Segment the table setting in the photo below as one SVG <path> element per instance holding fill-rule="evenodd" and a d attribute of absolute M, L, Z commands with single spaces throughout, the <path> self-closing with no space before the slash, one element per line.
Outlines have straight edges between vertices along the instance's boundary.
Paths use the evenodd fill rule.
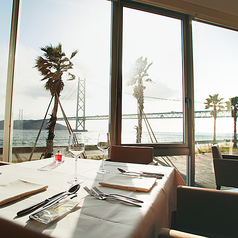
<path fill-rule="evenodd" d="M 104 161 L 104 168 L 109 172 L 105 173 L 97 173 L 102 167 L 102 161 L 77 158 L 77 177 L 84 182 L 76 184 L 68 184 L 74 170 L 75 162 L 74 158 L 65 157 L 65 161 L 52 170 L 38 170 L 52 162 L 52 158 L 36 161 L 27 162 L 11 165 L 1 167 L 0 186 L 11 185 L 15 181 L 27 181 L 27 186 L 32 185 L 36 187 L 27 188 L 28 194 L 21 191 L 22 196 L 3 205 L 0 205 L 0 217 L 17 223 L 25 227 L 53 237 L 94 237 L 108 229 L 104 237 L 155 237 L 161 226 L 169 226 L 169 221 L 170 213 L 174 208 L 176 200 L 175 192 L 178 184 L 184 184 L 182 179 L 174 168 L 150 165 L 132 164 L 108 161 Z M 0 197 L 0 202 L 4 199 Z M 90 229 L 92 225 L 95 229 Z"/>

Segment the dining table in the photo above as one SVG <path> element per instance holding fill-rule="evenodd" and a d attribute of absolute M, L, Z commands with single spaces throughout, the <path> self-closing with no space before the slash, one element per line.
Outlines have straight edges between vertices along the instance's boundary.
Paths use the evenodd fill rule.
<path fill-rule="evenodd" d="M 85 237 L 89 238 L 94 237 L 114 237 L 127 238 L 132 237 L 136 238 L 143 237 L 158 237 L 158 234 L 162 227 L 170 227 L 171 217 L 172 212 L 176 209 L 176 190 L 178 185 L 186 185 L 183 179 L 175 168 L 165 166 L 128 163 L 105 161 L 105 168 L 108 172 L 104 174 L 97 173 L 102 165 L 102 160 L 86 159 L 78 159 L 77 163 L 78 177 L 83 180 L 77 193 L 77 196 L 72 198 L 77 205 L 64 216 L 47 224 L 45 224 L 30 218 L 30 214 L 19 216 L 16 215 L 19 211 L 34 204 L 38 203 L 60 192 L 68 190 L 71 186 L 67 181 L 74 177 L 75 167 L 75 162 L 74 158 L 66 157 L 64 163 L 57 163 L 53 162 L 53 158 L 44 159 L 7 165 L 0 167 L 0 187 L 8 185 L 20 180 L 39 185 L 45 188 L 39 192 L 25 196 L 10 202 L 0 205 L 0 218 L 13 222 L 27 229 L 33 230 L 39 233 L 45 234 L 51 237 L 64 238 Z M 118 168 L 128 171 L 160 173 L 164 176 L 155 179 L 155 183 L 146 191 L 135 189 L 129 183 L 133 185 L 133 176 L 126 175 L 121 173 Z M 95 186 L 106 193 L 116 193 L 136 198 L 143 201 L 140 207 L 129 204 L 112 199 L 97 199 L 86 192 L 84 188 L 85 186 L 90 189 Z M 128 187 L 107 186 L 104 181 L 110 182 L 116 177 L 128 181 Z M 142 177 L 141 184 L 144 181 Z"/>

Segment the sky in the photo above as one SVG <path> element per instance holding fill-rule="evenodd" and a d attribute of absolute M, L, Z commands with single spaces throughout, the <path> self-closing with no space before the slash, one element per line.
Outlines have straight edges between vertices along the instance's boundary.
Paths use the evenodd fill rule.
<path fill-rule="evenodd" d="M 110 1 L 101 0 L 22 0 L 20 18 L 19 35 L 17 45 L 14 90 L 14 120 L 19 118 L 19 110 L 23 109 L 23 119 L 42 119 L 50 100 L 50 93 L 45 91 L 41 76 L 34 67 L 36 57 L 43 54 L 40 48 L 50 44 L 56 45 L 60 42 L 63 46 L 63 51 L 69 56 L 76 48 L 79 52 L 72 61 L 74 65 L 72 72 L 78 77 L 86 80 L 86 115 L 103 115 L 108 114 L 109 108 L 110 51 L 111 15 Z M 181 21 L 129 9 L 125 9 L 124 16 L 123 41 L 123 113 L 136 113 L 136 100 L 132 97 L 133 87 L 127 85 L 128 74 L 136 59 L 142 56 L 148 58 L 148 62 L 153 62 L 148 72 L 153 82 L 146 84 L 145 97 L 145 112 L 156 112 L 181 111 L 183 106 L 181 99 L 183 86 L 182 79 L 182 70 Z M 204 110 L 205 99 L 209 96 L 217 93 L 226 101 L 231 97 L 238 96 L 237 88 L 238 68 L 238 32 L 193 21 L 194 64 L 195 110 Z M 1 33 L 0 44 L 0 93 L 0 101 L 1 105 L 0 120 L 4 120 L 4 113 L 7 67 L 11 11 L 11 0 L 0 0 L 0 29 Z M 61 101 L 67 116 L 76 116 L 76 102 L 77 80 L 69 82 L 65 80 L 65 87 L 61 95 Z M 170 120 L 172 121 L 152 121 L 153 127 L 160 131 L 181 131 L 182 125 L 181 121 Z M 197 132 L 213 132 L 213 119 L 195 120 Z M 217 132 L 233 132 L 233 123 L 227 119 L 217 119 Z M 106 127 L 106 122 L 87 121 L 87 127 L 94 130 L 101 126 Z M 128 128 L 133 128 L 133 122 L 128 120 Z"/>

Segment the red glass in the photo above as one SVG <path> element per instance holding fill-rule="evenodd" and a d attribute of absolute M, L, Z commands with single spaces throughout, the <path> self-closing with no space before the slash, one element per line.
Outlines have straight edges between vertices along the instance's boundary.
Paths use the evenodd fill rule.
<path fill-rule="evenodd" d="M 55 156 L 55 160 L 58 161 L 62 161 L 62 154 L 56 154 Z"/>

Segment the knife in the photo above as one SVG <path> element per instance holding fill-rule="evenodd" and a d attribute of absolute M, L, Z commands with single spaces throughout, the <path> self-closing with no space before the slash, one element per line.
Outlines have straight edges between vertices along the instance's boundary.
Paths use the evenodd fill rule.
<path fill-rule="evenodd" d="M 66 196 L 62 196 L 57 200 L 56 200 L 51 203 L 47 204 L 40 209 L 38 210 L 34 213 L 29 216 L 31 218 L 37 214 L 53 206 L 58 203 L 62 200 L 66 199 L 68 197 L 70 199 L 74 199 L 72 198 L 77 197 L 77 194 L 73 194 Z"/>
<path fill-rule="evenodd" d="M 46 204 L 52 200 L 66 192 L 67 191 L 64 191 L 52 196 L 52 197 L 46 199 L 41 202 L 34 205 L 28 207 L 18 212 L 17 211 L 17 216 L 23 216 L 37 209 Z"/>

